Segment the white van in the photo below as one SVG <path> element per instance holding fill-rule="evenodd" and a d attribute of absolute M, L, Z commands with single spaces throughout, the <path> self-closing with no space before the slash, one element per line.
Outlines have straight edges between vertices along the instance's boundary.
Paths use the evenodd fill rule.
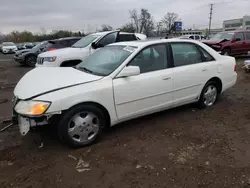
<path fill-rule="evenodd" d="M 146 35 L 141 34 L 131 33 L 120 32 L 119 30 L 114 30 L 116 31 L 101 32 L 95 33 L 84 37 L 73 45 L 72 46 L 72 47 L 61 49 L 45 52 L 40 54 L 37 59 L 36 67 L 71 67 L 76 65 L 83 61 L 86 57 L 90 55 L 94 52 L 100 48 L 112 43 L 119 42 L 128 41 L 143 40 L 147 38 Z"/>

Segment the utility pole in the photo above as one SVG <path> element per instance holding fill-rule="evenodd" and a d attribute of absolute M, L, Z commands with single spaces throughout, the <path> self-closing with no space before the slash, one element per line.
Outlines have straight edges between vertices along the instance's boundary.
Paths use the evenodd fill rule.
<path fill-rule="evenodd" d="M 213 10 L 213 4 L 210 4 L 210 11 L 209 22 L 209 26 L 208 35 L 210 35 L 211 25 L 212 18 Z"/>

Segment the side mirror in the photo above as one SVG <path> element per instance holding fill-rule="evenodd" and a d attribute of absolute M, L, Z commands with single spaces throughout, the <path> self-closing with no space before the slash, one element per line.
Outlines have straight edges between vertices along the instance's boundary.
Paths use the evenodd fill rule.
<path fill-rule="evenodd" d="M 97 46 L 95 42 L 94 41 L 91 45 L 92 48 L 95 49 L 97 48 Z"/>
<path fill-rule="evenodd" d="M 103 47 L 103 45 L 93 42 L 91 45 L 93 49 L 95 49 Z"/>
<path fill-rule="evenodd" d="M 117 78 L 127 77 L 132 76 L 139 75 L 140 73 L 140 68 L 137 66 L 128 66 L 126 67 L 118 74 Z"/>

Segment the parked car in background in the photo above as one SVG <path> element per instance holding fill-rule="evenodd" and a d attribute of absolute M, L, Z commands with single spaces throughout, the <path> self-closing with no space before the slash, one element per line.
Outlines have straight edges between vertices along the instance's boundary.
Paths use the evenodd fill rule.
<path fill-rule="evenodd" d="M 18 50 L 17 49 L 16 45 L 12 42 L 3 42 L 1 45 L 1 52 L 5 54 L 10 53 L 16 53 L 14 52 Z"/>
<path fill-rule="evenodd" d="M 37 44 L 28 42 L 26 43 L 18 43 L 16 44 L 18 49 L 18 50 L 29 49 L 33 48 L 33 47 Z"/>
<path fill-rule="evenodd" d="M 39 126 L 45 125 L 51 122 L 56 122 L 59 135 L 62 141 L 70 146 L 77 147 L 81 147 L 89 145 L 95 142 L 102 132 L 105 127 L 113 126 L 121 122 L 174 107 L 180 106 L 185 104 L 197 102 L 201 108 L 211 107 L 216 101 L 221 93 L 234 85 L 237 79 L 236 66 L 235 58 L 221 55 L 206 45 L 202 43 L 192 40 L 168 39 L 161 39 L 159 40 L 151 40 L 114 43 L 100 49 L 88 57 L 81 63 L 73 68 L 72 67 L 60 68 L 36 68 L 26 74 L 18 83 L 14 91 L 13 108 L 13 119 L 19 126 L 20 133 L 25 136 L 30 129 Z M 88 42 L 92 43 L 89 38 Z"/>
<path fill-rule="evenodd" d="M 198 40 L 202 40 L 206 38 L 202 35 L 183 35 L 178 38 L 183 39 L 189 39 Z"/>
<path fill-rule="evenodd" d="M 117 42 L 128 41 L 132 41 L 139 40 L 147 38 L 145 35 L 141 34 L 128 33 L 117 31 L 109 31 L 107 32 L 102 32 L 91 34 L 87 36 L 84 37 L 69 48 L 62 49 L 43 53 L 38 56 L 36 67 L 48 67 L 46 66 L 55 67 L 69 67 L 74 66 L 78 64 L 91 54 L 95 52 L 97 50 L 109 44 Z"/>
<path fill-rule="evenodd" d="M 19 64 L 24 64 L 31 67 L 35 66 L 37 59 L 37 57 L 40 53 L 57 49 L 65 48 L 70 46 L 80 39 L 82 38 L 80 37 L 68 37 L 66 38 L 62 38 L 54 40 L 41 42 L 31 49 L 28 49 L 17 51 L 14 56 L 15 61 L 21 63 Z"/>
<path fill-rule="evenodd" d="M 206 44 L 215 50 L 223 55 L 247 55 L 250 50 L 250 31 L 245 31 L 241 30 L 239 31 L 221 32 L 213 36 L 210 40 L 207 40 L 201 41 Z"/>

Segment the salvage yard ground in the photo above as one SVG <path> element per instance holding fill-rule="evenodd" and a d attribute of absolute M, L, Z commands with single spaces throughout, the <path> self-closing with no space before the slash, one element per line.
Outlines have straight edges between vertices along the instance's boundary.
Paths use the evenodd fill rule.
<path fill-rule="evenodd" d="M 90 147 L 76 150 L 69 149 L 61 144 L 54 132 L 45 131 L 45 141 L 43 147 L 39 148 L 39 137 L 36 133 L 29 134 L 25 137 L 21 137 L 16 126 L 0 133 L 0 188 L 51 188 L 76 188 L 81 187 L 92 188 L 151 188 L 166 187 L 171 188 L 178 187 L 195 188 L 250 187 L 250 75 L 241 70 L 240 66 L 247 57 L 238 57 L 237 61 L 238 67 L 238 80 L 235 86 L 223 94 L 215 106 L 205 110 L 198 110 L 193 104 L 155 114 L 124 123 L 108 130 L 100 142 Z M 11 116 L 11 99 L 15 84 L 30 68 L 23 67 L 14 62 L 11 55 L 0 55 L 0 99 L 8 99 L 8 102 L 0 101 L 0 120 L 7 119 Z M 0 123 L 0 128 L 4 127 L 7 123 Z"/>

